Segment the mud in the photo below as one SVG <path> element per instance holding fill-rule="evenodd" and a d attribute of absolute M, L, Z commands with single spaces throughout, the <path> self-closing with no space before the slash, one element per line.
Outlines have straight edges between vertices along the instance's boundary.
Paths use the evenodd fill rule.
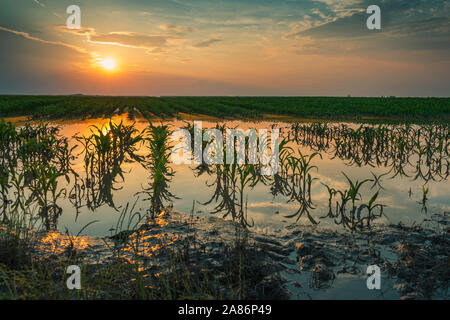
<path fill-rule="evenodd" d="M 376 225 L 370 230 L 354 232 L 342 232 L 317 226 L 291 225 L 269 234 L 243 230 L 238 224 L 213 216 L 199 217 L 170 210 L 155 219 L 142 222 L 136 231 L 123 231 L 118 236 L 105 238 L 83 237 L 85 246 L 75 249 L 80 259 L 88 260 L 99 267 L 119 254 L 124 260 L 142 262 L 142 273 L 168 273 L 167 266 L 176 252 L 192 267 L 193 272 L 205 272 L 215 276 L 219 283 L 225 283 L 227 272 L 239 264 L 242 269 L 247 290 L 245 297 L 251 299 L 448 299 L 448 289 L 450 277 L 449 235 L 450 215 L 446 212 L 433 216 L 421 225 L 412 226 L 398 225 Z M 382 290 L 369 290 L 366 286 L 367 275 L 366 270 L 369 265 L 378 265 L 382 272 Z M 64 254 L 67 243 L 61 243 L 61 250 L 57 251 L 58 245 L 52 244 L 53 254 Z M 51 251 L 45 251 L 42 245 L 40 255 L 49 255 Z M 133 244 L 136 239 L 140 239 L 138 245 Z"/>

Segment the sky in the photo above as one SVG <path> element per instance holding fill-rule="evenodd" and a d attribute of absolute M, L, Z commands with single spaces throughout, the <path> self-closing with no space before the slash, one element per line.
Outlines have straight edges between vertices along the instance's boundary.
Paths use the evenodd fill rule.
<path fill-rule="evenodd" d="M 240 96 L 450 96 L 450 1 L 442 0 L 154 0 L 0 0 L 0 94 L 72 94 L 162 96 L 167 95 Z M 381 30 L 369 30 L 365 24 L 369 16 L 365 11 L 369 5 L 378 5 L 381 10 Z M 65 11 L 69 5 L 78 5 L 81 10 L 81 29 L 69 29 L 66 24 L 69 15 Z"/>

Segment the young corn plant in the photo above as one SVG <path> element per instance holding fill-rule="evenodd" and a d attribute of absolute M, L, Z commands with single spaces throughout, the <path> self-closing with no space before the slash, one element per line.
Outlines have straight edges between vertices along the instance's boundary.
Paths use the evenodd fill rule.
<path fill-rule="evenodd" d="M 127 125 L 123 124 L 122 121 L 118 124 L 110 120 L 108 124 L 101 127 L 95 126 L 91 126 L 91 133 L 86 136 L 73 136 L 82 145 L 82 151 L 79 155 L 84 154 L 84 164 L 85 174 L 84 178 L 76 177 L 76 181 L 74 186 L 70 192 L 69 198 L 73 201 L 77 208 L 81 207 L 84 199 L 85 204 L 90 210 L 94 210 L 104 204 L 106 204 L 113 208 L 116 208 L 113 199 L 113 192 L 120 189 L 117 185 L 119 178 L 124 181 L 124 173 L 122 167 L 123 163 L 129 161 L 134 161 L 143 164 L 145 158 L 137 152 L 144 141 L 145 130 L 141 132 L 135 128 L 135 124 Z"/>
<path fill-rule="evenodd" d="M 310 155 L 304 155 L 299 148 L 298 151 L 298 157 L 292 153 L 287 158 L 288 178 L 290 183 L 289 200 L 287 201 L 296 201 L 299 205 L 299 209 L 293 214 L 286 216 L 286 218 L 292 218 L 296 217 L 297 222 L 305 213 L 312 224 L 317 224 L 318 222 L 314 219 L 309 211 L 314 208 L 311 195 L 311 190 L 312 182 L 317 178 L 312 178 L 311 173 L 313 169 L 318 170 L 317 166 L 311 164 L 311 161 L 317 156 L 322 158 L 321 154 L 316 152 Z"/>
<path fill-rule="evenodd" d="M 154 126 L 150 121 L 148 131 L 148 136 L 146 140 L 148 147 L 149 155 L 145 165 L 150 172 L 151 178 L 151 182 L 141 191 L 149 197 L 144 200 L 150 200 L 150 207 L 148 211 L 153 219 L 162 211 L 164 207 L 174 199 L 178 198 L 169 191 L 169 185 L 175 173 L 170 166 L 169 156 L 173 146 L 169 145 L 170 130 L 167 125 Z"/>
<path fill-rule="evenodd" d="M 235 144 L 233 163 L 215 164 L 209 165 L 204 163 L 194 168 L 197 176 L 206 172 L 210 176 L 215 175 L 215 181 L 208 186 L 215 186 L 213 195 L 211 199 L 201 204 L 207 205 L 213 202 L 217 203 L 212 213 L 223 213 L 223 219 L 231 215 L 232 220 L 239 222 L 243 228 L 254 226 L 248 221 L 247 212 L 247 200 L 248 196 L 246 192 L 247 188 L 254 188 L 258 182 L 264 180 L 260 173 L 261 167 L 259 164 L 248 164 L 249 137 L 247 136 L 244 141 L 246 162 L 242 164 L 237 163 L 237 152 L 238 145 Z M 216 128 L 224 135 L 226 131 L 226 125 L 216 125 Z M 216 140 L 203 141 L 203 150 L 209 144 L 215 144 Z M 193 134 L 194 127 L 188 124 L 186 128 Z M 226 159 L 226 151 L 222 149 L 222 158 Z M 217 146 L 215 149 L 220 150 Z"/>
<path fill-rule="evenodd" d="M 384 209 L 385 205 L 376 203 L 379 194 L 378 190 L 367 203 L 360 203 L 361 199 L 360 188 L 366 183 L 374 180 L 368 179 L 354 182 L 343 172 L 342 172 L 348 183 L 349 187 L 345 190 L 337 190 L 327 185 L 323 184 L 327 189 L 329 193 L 329 211 L 326 217 L 331 217 L 335 219 L 335 223 L 353 231 L 357 229 L 370 228 L 373 220 L 380 217 L 384 214 Z M 332 204 L 332 200 L 337 194 L 341 197 L 335 201 L 335 208 Z M 367 215 L 363 217 L 363 212 L 367 211 Z"/>
<path fill-rule="evenodd" d="M 32 194 L 28 201 L 30 203 L 36 200 L 40 209 L 39 214 L 45 226 L 46 230 L 56 229 L 57 222 L 59 217 L 62 213 L 62 208 L 57 203 L 58 199 L 66 195 L 66 188 L 58 188 L 58 178 L 64 175 L 56 170 L 58 169 L 54 167 L 42 164 L 34 165 L 28 169 L 31 171 L 34 178 L 29 186 Z"/>

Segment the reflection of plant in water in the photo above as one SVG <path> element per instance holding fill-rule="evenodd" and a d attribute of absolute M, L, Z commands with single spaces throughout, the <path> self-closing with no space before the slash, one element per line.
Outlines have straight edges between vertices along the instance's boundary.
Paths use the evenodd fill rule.
<path fill-rule="evenodd" d="M 223 217 L 225 218 L 231 215 L 232 219 L 239 222 L 243 227 L 248 227 L 253 225 L 247 221 L 247 200 L 246 188 L 253 188 L 262 178 L 259 164 L 239 164 L 237 160 L 237 145 L 235 143 L 233 153 L 233 164 L 217 164 L 209 168 L 207 172 L 211 175 L 215 173 L 216 177 L 215 182 L 211 185 L 215 185 L 215 191 L 211 199 L 203 204 L 206 205 L 214 201 L 218 203 L 212 213 L 224 212 Z M 221 128 L 218 124 L 215 128 L 224 133 L 226 129 L 224 124 Z M 249 138 L 248 136 L 244 139 L 246 150 L 248 150 Z M 200 165 L 197 169 L 197 175 L 205 169 L 200 168 L 204 165 Z M 246 158 L 244 163 L 248 162 L 248 154 L 244 154 Z M 223 156 L 225 159 L 225 150 L 223 150 Z M 215 143 L 215 141 L 209 141 L 209 143 Z"/>
<path fill-rule="evenodd" d="M 47 230 L 56 229 L 57 220 L 62 213 L 62 208 L 57 205 L 57 200 L 63 196 L 65 196 L 66 189 L 64 188 L 58 189 L 58 178 L 64 175 L 57 171 L 55 167 L 41 164 L 33 164 L 29 170 L 33 177 L 29 187 L 32 192 L 31 196 L 27 201 L 27 203 L 31 203 L 32 201 L 36 200 L 40 208 L 39 216 L 41 217 Z"/>
<path fill-rule="evenodd" d="M 344 191 L 332 188 L 324 184 L 327 188 L 329 195 L 329 211 L 327 217 L 335 218 L 335 224 L 341 224 L 351 230 L 355 230 L 359 227 L 362 230 L 365 226 L 370 228 L 372 221 L 384 214 L 384 205 L 382 204 L 376 203 L 379 193 L 379 191 L 375 193 L 367 203 L 357 204 L 361 199 L 360 189 L 365 183 L 374 180 L 367 179 L 360 181 L 353 182 L 344 172 L 343 174 L 349 183 L 349 188 Z M 340 199 L 337 199 L 335 208 L 333 209 L 332 200 L 336 195 L 340 195 Z M 367 215 L 363 217 L 362 215 L 364 211 L 367 211 Z M 347 205 L 351 205 L 348 211 Z"/>
<path fill-rule="evenodd" d="M 323 183 L 320 183 L 327 188 L 328 193 L 329 197 L 328 200 L 329 210 L 326 216 L 320 218 L 330 217 L 334 217 L 333 211 L 332 208 L 332 202 L 333 198 L 338 192 L 337 190 Z"/>
<path fill-rule="evenodd" d="M 234 160 L 232 164 L 218 164 L 210 166 L 203 163 L 195 168 L 196 175 L 198 176 L 206 172 L 210 175 L 215 175 L 215 181 L 208 186 L 215 186 L 214 195 L 202 205 L 208 205 L 214 201 L 218 203 L 212 213 L 224 212 L 224 219 L 230 215 L 233 219 L 238 221 L 244 226 L 251 226 L 247 219 L 245 198 L 246 199 L 245 189 L 249 187 L 253 188 L 260 182 L 269 186 L 273 196 L 282 195 L 288 198 L 288 201 L 299 203 L 299 209 L 293 214 L 287 217 L 297 217 L 297 221 L 305 213 L 313 224 L 317 223 L 312 217 L 308 210 L 313 209 L 311 195 L 311 187 L 312 183 L 316 178 L 311 178 L 311 171 L 318 168 L 310 163 L 317 156 L 322 157 L 318 152 L 311 155 L 303 155 L 299 149 L 296 156 L 293 150 L 288 144 L 289 140 L 283 139 L 279 144 L 279 169 L 273 176 L 265 176 L 261 175 L 261 164 L 237 164 L 237 153 L 234 149 Z M 224 132 L 226 126 L 216 126 L 216 128 Z M 245 144 L 248 148 L 249 140 L 248 135 L 245 139 Z M 266 142 L 256 141 L 259 143 L 270 143 L 270 139 L 268 136 Z M 187 126 L 188 130 L 193 130 L 193 126 Z"/>
<path fill-rule="evenodd" d="M 154 126 L 151 122 L 149 125 L 149 135 L 146 139 L 150 153 L 147 161 L 146 162 L 146 167 L 150 170 L 151 176 L 151 182 L 142 192 L 150 197 L 144 200 L 150 200 L 151 203 L 149 211 L 152 218 L 155 218 L 160 212 L 164 206 L 165 202 L 169 202 L 176 198 L 168 189 L 170 183 L 174 174 L 173 170 L 169 165 L 169 156 L 173 146 L 169 146 L 169 143 L 168 139 L 171 133 L 167 125 Z"/>
<path fill-rule="evenodd" d="M 348 165 L 360 166 L 365 165 L 390 168 L 387 174 L 392 173 L 394 177 L 399 176 L 409 176 L 406 169 L 414 170 L 413 175 L 414 180 L 420 178 L 426 181 L 433 180 L 446 180 L 449 174 L 450 162 L 450 133 L 448 124 L 440 124 L 413 126 L 409 125 L 389 127 L 385 125 L 372 126 L 362 125 L 355 129 L 343 124 L 334 126 L 326 123 L 298 124 L 292 125 L 288 135 L 301 145 L 308 146 L 317 151 L 326 151 L 332 155 L 341 159 L 348 160 Z"/>
<path fill-rule="evenodd" d="M 314 289 L 317 290 L 325 289 L 330 288 L 333 284 L 334 280 L 336 277 L 333 271 L 325 265 L 323 264 L 316 264 L 312 269 L 311 273 L 311 277 L 309 282 L 309 286 Z"/>
<path fill-rule="evenodd" d="M 427 196 L 429 191 L 429 187 L 424 185 L 422 187 L 422 200 L 418 203 L 422 204 L 422 213 L 424 210 L 426 214 L 427 212 L 427 206 L 426 204 L 428 199 Z"/>
<path fill-rule="evenodd" d="M 8 198 L 8 192 L 11 186 L 10 181 L 11 171 L 15 171 L 15 167 L 18 162 L 13 160 L 17 158 L 16 153 L 18 141 L 16 129 L 14 125 L 1 119 L 0 123 L 0 175 L 1 209 L 3 218 L 1 219 L 5 222 L 7 218 L 6 213 L 10 201 Z"/>
<path fill-rule="evenodd" d="M 115 257 L 121 257 L 123 249 L 128 246 L 132 235 L 138 232 L 138 226 L 142 221 L 145 215 L 141 215 L 138 211 L 135 211 L 135 207 L 137 202 L 137 199 L 131 207 L 128 202 L 124 208 L 123 208 L 117 220 L 116 225 L 110 228 L 111 235 L 109 237 L 113 242 L 113 247 L 110 247 Z M 105 244 L 109 246 L 108 242 Z M 138 241 L 139 237 L 135 240 Z"/>
<path fill-rule="evenodd" d="M 4 222 L 6 219 L 6 212 L 10 201 L 8 198 L 8 191 L 11 186 L 9 181 L 10 175 L 8 170 L 1 163 L 0 168 L 0 184 L 1 210 Z"/>
<path fill-rule="evenodd" d="M 284 139 L 280 144 L 280 172 L 269 178 L 268 182 L 271 186 L 271 193 L 275 196 L 279 194 L 287 197 L 289 202 L 297 202 L 299 205 L 299 209 L 293 214 L 287 216 L 287 218 L 297 217 L 297 222 L 305 213 L 312 224 L 316 224 L 317 223 L 310 214 L 309 210 L 314 209 L 311 196 L 311 188 L 312 182 L 317 178 L 312 178 L 311 173 L 313 169 L 318 170 L 317 166 L 311 164 L 311 162 L 316 156 L 323 157 L 318 153 L 316 152 L 310 155 L 303 155 L 300 149 L 297 150 L 298 156 L 291 147 L 287 146 L 288 140 Z"/>
<path fill-rule="evenodd" d="M 226 218 L 229 214 L 235 220 L 237 216 L 236 207 L 236 194 L 231 190 L 234 190 L 234 182 L 230 173 L 231 170 L 230 165 L 225 164 L 223 165 L 215 165 L 214 169 L 210 169 L 206 170 L 202 169 L 205 165 L 200 165 L 196 168 L 197 172 L 197 176 L 199 176 L 206 172 L 210 175 L 215 175 L 215 181 L 207 186 L 216 186 L 212 197 L 207 201 L 202 204 L 207 205 L 215 201 L 217 204 L 215 208 L 211 213 L 213 214 L 215 213 L 224 212 L 223 218 Z M 214 166 L 206 166 L 209 168 Z"/>
<path fill-rule="evenodd" d="M 194 168 L 197 176 L 199 176 L 206 172 L 209 175 L 215 175 L 215 181 L 208 186 L 215 186 L 214 194 L 210 199 L 202 204 L 207 205 L 213 202 L 217 203 L 212 213 L 216 213 L 223 212 L 223 217 L 225 218 L 231 215 L 232 219 L 239 222 L 242 226 L 247 227 L 254 225 L 247 220 L 247 198 L 246 189 L 255 187 L 254 186 L 265 178 L 261 174 L 261 164 L 249 164 L 249 158 L 248 149 L 250 138 L 246 135 L 244 141 L 245 149 L 245 155 L 244 164 L 239 164 L 237 160 L 238 148 L 238 144 L 234 144 L 233 157 L 233 164 L 220 164 L 208 165 L 203 163 Z M 216 125 L 216 129 L 225 134 L 226 130 L 226 125 Z M 216 143 L 216 141 L 211 139 L 210 141 L 203 141 L 203 149 L 205 149 L 206 145 Z M 192 134 L 194 129 L 192 125 L 188 124 L 186 128 Z M 226 156 L 226 151 L 222 150 L 224 159 Z M 257 137 L 256 139 L 257 143 L 261 143 Z M 266 141 L 271 142 L 268 136 Z M 215 149 L 220 151 L 220 148 Z"/>
<path fill-rule="evenodd" d="M 136 161 L 140 163 L 143 161 L 143 157 L 137 154 L 139 147 L 143 141 L 143 133 L 135 128 L 135 124 L 126 125 L 121 122 L 117 124 L 110 120 L 108 124 L 102 127 L 92 126 L 90 135 L 86 136 L 75 136 L 76 140 L 81 143 L 83 149 L 84 157 L 85 179 L 76 176 L 76 182 L 70 193 L 70 198 L 75 204 L 77 208 L 81 207 L 82 200 L 86 199 L 86 204 L 89 209 L 94 210 L 105 203 L 115 208 L 112 192 L 121 189 L 114 187 L 117 177 L 124 179 L 122 167 L 123 163 L 129 161 Z"/>
<path fill-rule="evenodd" d="M 288 160 L 292 157 L 293 149 L 287 145 L 288 143 L 288 139 L 283 139 L 279 145 L 279 156 L 280 170 L 276 173 L 270 178 L 263 181 L 270 186 L 271 193 L 274 197 L 278 195 L 288 196 L 291 190 L 287 176 L 291 162 Z"/>
<path fill-rule="evenodd" d="M 371 173 L 373 177 L 373 183 L 370 189 L 372 190 L 374 187 L 379 186 L 377 187 L 381 190 L 382 190 L 386 189 L 381 185 L 381 178 L 386 175 L 388 173 L 379 175 L 378 176 L 371 171 Z"/>
<path fill-rule="evenodd" d="M 259 172 L 259 168 L 255 165 L 249 164 L 245 165 L 231 164 L 231 170 L 227 173 L 231 174 L 230 179 L 232 182 L 232 192 L 238 195 L 237 197 L 233 195 L 233 197 L 237 198 L 237 205 L 239 209 L 235 214 L 238 214 L 233 218 L 238 220 L 243 226 L 252 226 L 247 219 L 247 200 L 244 205 L 245 188 L 248 186 L 252 188 L 257 184 L 261 176 Z"/>
<path fill-rule="evenodd" d="M 69 174 L 71 170 L 72 151 L 75 147 L 69 148 L 67 139 L 59 135 L 59 127 L 54 127 L 47 124 L 41 124 L 34 126 L 27 124 L 17 129 L 13 124 L 0 121 L 0 134 L 2 138 L 0 142 L 0 183 L 2 202 L 3 221 L 9 220 L 6 213 L 9 208 L 12 213 L 20 210 L 24 212 L 32 203 L 37 203 L 40 215 L 47 229 L 53 228 L 62 210 L 57 204 L 57 200 L 65 195 L 65 188 L 58 188 L 58 180 L 63 176 L 69 183 Z M 14 193 L 14 197 L 9 196 Z"/>

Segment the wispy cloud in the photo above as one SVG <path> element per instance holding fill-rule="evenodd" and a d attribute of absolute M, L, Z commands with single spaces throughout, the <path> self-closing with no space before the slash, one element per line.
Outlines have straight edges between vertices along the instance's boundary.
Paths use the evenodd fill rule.
<path fill-rule="evenodd" d="M 182 34 L 176 33 L 150 34 L 137 33 L 137 32 L 122 31 L 105 33 L 97 33 L 95 29 L 93 28 L 69 29 L 64 26 L 54 26 L 53 28 L 61 32 L 65 32 L 80 36 L 85 36 L 88 43 L 98 45 L 112 45 L 131 48 L 142 49 L 146 50 L 146 53 L 150 54 L 166 52 L 167 48 L 176 46 L 185 39 Z"/>
<path fill-rule="evenodd" d="M 223 41 L 222 39 L 214 38 L 211 39 L 199 42 L 193 45 L 193 47 L 200 48 L 208 47 L 215 43 Z"/>
<path fill-rule="evenodd" d="M 47 6 L 42 2 L 38 0 L 33 0 L 34 2 L 35 3 L 41 7 L 44 8 L 48 9 L 47 8 Z M 63 18 L 60 15 L 55 12 L 50 12 L 54 15 L 59 18 Z"/>
<path fill-rule="evenodd" d="M 38 0 L 33 0 L 35 3 L 44 8 L 46 8 L 46 5 Z"/>
<path fill-rule="evenodd" d="M 164 25 L 160 25 L 159 27 L 161 30 L 173 32 L 178 33 L 187 33 L 194 32 L 195 30 L 195 28 L 183 26 L 180 26 L 172 24 L 162 24 Z"/>
<path fill-rule="evenodd" d="M 80 53 L 86 54 L 90 54 L 92 53 L 83 48 L 74 45 L 59 41 L 54 41 L 42 39 L 34 36 L 31 36 L 29 33 L 15 30 L 7 28 L 0 26 L 0 30 L 14 34 L 30 40 L 37 41 L 46 44 L 55 45 L 65 47 L 76 51 Z"/>
<path fill-rule="evenodd" d="M 327 9 L 333 14 L 325 15 L 316 8 L 311 10 L 311 15 L 306 16 L 304 20 L 290 24 L 291 31 L 283 35 L 282 39 L 292 41 L 298 53 L 309 54 L 313 53 L 324 54 L 337 54 L 363 50 L 373 50 L 377 48 L 393 48 L 407 50 L 440 50 L 445 49 L 445 39 L 450 40 L 450 22 L 448 15 L 450 6 L 443 1 L 406 0 L 385 0 L 380 4 L 381 10 L 382 30 L 368 30 L 366 26 L 367 14 L 365 10 L 372 1 L 368 0 L 359 0 L 344 2 L 329 0 L 319 0 L 328 6 Z"/>
<path fill-rule="evenodd" d="M 112 32 L 105 34 L 89 34 L 89 42 L 99 44 L 105 44 L 116 45 L 135 48 L 153 49 L 159 47 L 165 47 L 168 43 L 168 39 L 172 38 L 171 36 L 153 35 L 148 35 L 139 33 L 131 32 Z"/>

